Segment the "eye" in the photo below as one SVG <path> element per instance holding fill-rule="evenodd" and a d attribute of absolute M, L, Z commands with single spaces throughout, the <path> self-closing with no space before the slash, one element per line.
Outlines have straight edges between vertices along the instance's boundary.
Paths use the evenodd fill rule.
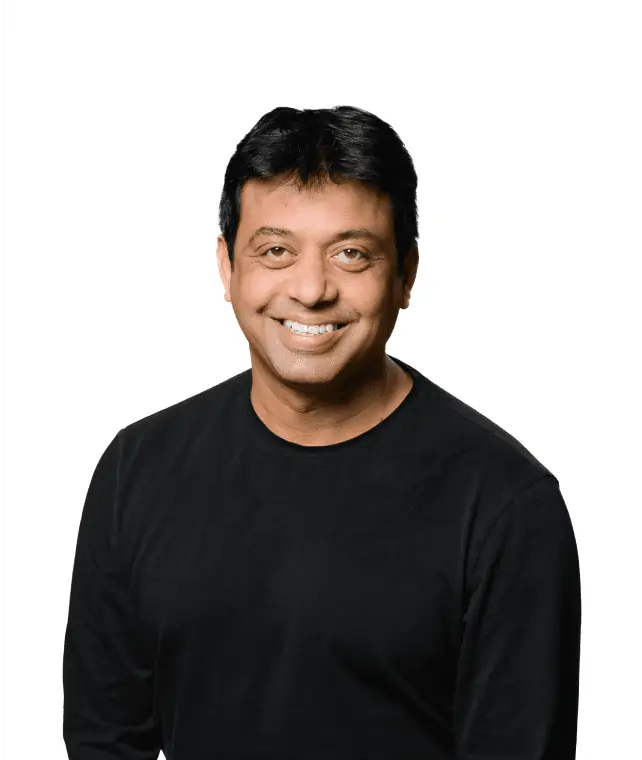
<path fill-rule="evenodd" d="M 348 248 L 341 251 L 338 253 L 344 253 L 348 252 L 357 253 L 362 257 L 360 258 L 364 259 L 368 257 L 361 251 L 357 249 L 352 249 Z M 354 258 L 349 260 L 352 262 L 353 261 L 358 261 L 362 259 L 359 259 Z"/>
<path fill-rule="evenodd" d="M 282 251 L 286 250 L 282 248 L 277 246 L 278 247 L 273 247 L 268 249 L 265 251 L 264 251 L 262 255 L 265 256 L 271 252 L 274 251 Z"/>

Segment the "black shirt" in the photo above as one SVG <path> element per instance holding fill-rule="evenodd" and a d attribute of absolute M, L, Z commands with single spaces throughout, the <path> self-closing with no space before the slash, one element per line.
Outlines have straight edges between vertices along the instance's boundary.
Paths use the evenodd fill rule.
<path fill-rule="evenodd" d="M 148 760 L 162 753 L 170 760 L 570 760 L 576 756 L 581 608 L 579 562 L 573 528 L 556 477 L 513 437 L 404 362 L 390 357 L 413 376 L 413 388 L 394 412 L 364 434 L 330 446 L 303 446 L 278 437 L 259 419 L 250 401 L 251 369 L 120 430 L 107 447 L 94 472 L 82 512 L 74 562 L 63 658 L 64 711 L 63 734 L 70 760 Z"/>

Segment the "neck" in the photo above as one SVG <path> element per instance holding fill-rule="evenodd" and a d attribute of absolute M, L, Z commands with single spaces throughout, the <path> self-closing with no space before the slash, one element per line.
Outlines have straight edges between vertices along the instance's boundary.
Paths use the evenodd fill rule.
<path fill-rule="evenodd" d="M 314 394 L 276 381 L 269 382 L 260 373 L 252 372 L 251 401 L 257 414 L 267 427 L 281 437 L 305 445 L 328 445 L 356 436 L 377 424 L 399 405 L 412 386 L 412 380 L 399 365 L 385 355 L 380 363 L 364 372 L 345 381 L 340 388 L 324 387 Z"/>

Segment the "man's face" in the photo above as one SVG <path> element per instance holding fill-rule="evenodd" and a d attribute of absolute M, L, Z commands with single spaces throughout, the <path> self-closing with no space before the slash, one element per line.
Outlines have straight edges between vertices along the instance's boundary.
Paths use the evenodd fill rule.
<path fill-rule="evenodd" d="M 218 263 L 226 300 L 231 301 L 237 320 L 249 344 L 253 369 L 269 383 L 273 381 L 313 393 L 316 385 L 339 391 L 346 380 L 382 367 L 386 343 L 395 326 L 399 308 L 406 308 L 417 267 L 416 248 L 408 255 L 404 280 L 397 275 L 393 220 L 389 201 L 361 183 L 351 181 L 339 185 L 329 182 L 313 189 L 299 187 L 277 180 L 264 181 L 250 180 L 242 188 L 240 221 L 235 244 L 233 273 L 224 239 L 219 235 L 217 250 Z M 309 325 L 344 323 L 343 328 L 316 336 L 294 334 L 281 322 L 286 319 Z"/>

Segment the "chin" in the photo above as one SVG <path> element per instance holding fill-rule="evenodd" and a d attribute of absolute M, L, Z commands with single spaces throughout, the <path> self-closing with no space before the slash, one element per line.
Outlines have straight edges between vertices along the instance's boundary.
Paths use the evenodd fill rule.
<path fill-rule="evenodd" d="M 260 364 L 264 366 L 268 372 L 275 375 L 285 383 L 298 384 L 311 386 L 327 384 L 340 375 L 350 360 L 343 353 L 332 357 L 328 354 L 310 354 L 293 352 L 282 347 L 265 349 L 261 353 Z"/>

